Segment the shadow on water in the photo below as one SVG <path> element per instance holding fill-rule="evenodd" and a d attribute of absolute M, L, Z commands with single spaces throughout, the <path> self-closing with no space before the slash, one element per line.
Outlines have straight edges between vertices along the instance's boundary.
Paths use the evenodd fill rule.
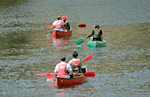
<path fill-rule="evenodd" d="M 9 55 L 7 56 L 16 55 L 25 54 L 25 53 L 21 51 L 27 46 L 25 45 L 29 43 L 28 35 L 27 37 L 26 33 L 14 32 L 10 32 L 7 34 L 3 33 L 1 37 L 0 38 L 0 44 L 1 54 L 6 56 Z"/>
<path fill-rule="evenodd" d="M 27 2 L 29 0 L 0 0 L 0 6 L 3 7 L 14 6 L 15 8 L 16 4 L 20 4 L 24 2 Z"/>

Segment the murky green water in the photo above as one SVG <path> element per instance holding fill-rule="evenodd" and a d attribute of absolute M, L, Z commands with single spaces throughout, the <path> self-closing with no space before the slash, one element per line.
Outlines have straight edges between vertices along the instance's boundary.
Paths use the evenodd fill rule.
<path fill-rule="evenodd" d="M 150 97 L 150 41 L 149 43 L 150 35 L 150 16 L 149 18 L 150 10 L 149 8 L 150 2 L 149 0 L 138 0 L 134 1 L 128 0 L 106 0 L 95 0 L 91 2 L 91 0 L 76 0 L 78 1 L 70 0 L 33 0 L 1 0 L 0 3 L 0 73 L 1 82 L 0 80 L 0 96 L 5 97 L 41 97 L 58 96 L 65 97 L 76 96 L 109 97 L 109 96 L 116 97 L 124 96 L 131 97 L 131 96 L 138 97 Z M 66 55 L 67 59 L 67 63 L 72 58 L 71 55 L 74 50 L 79 51 L 79 56 L 82 60 L 93 54 L 93 59 L 84 63 L 88 67 L 88 71 L 92 71 L 96 73 L 95 78 L 89 78 L 86 83 L 68 88 L 61 88 L 53 87 L 53 83 L 46 83 L 46 78 L 43 76 L 37 76 L 36 73 L 53 72 L 55 66 L 59 61 L 60 56 Z M 50 29 L 45 28 L 45 25 L 53 24 L 52 23 L 58 15 L 69 15 L 68 20 L 72 26 L 73 30 L 72 36 L 70 38 L 54 39 L 51 34 L 49 38 L 45 38 Z M 102 48 L 90 48 L 86 45 L 89 39 L 85 40 L 79 49 L 76 45 L 76 41 L 91 33 L 94 24 L 98 24 L 100 25 L 105 37 L 109 37 L 109 39 L 105 39 L 107 42 L 107 46 Z M 84 23 L 88 26 L 85 28 L 81 28 L 74 26 Z"/>

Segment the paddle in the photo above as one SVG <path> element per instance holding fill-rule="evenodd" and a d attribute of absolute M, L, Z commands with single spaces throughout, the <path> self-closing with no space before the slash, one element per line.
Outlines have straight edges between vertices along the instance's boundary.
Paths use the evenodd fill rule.
<path fill-rule="evenodd" d="M 91 60 L 93 57 L 93 55 L 90 56 L 85 59 L 81 61 L 84 62 Z M 54 72 L 50 73 L 39 73 L 36 75 L 41 76 L 49 74 L 53 74 Z"/>
<path fill-rule="evenodd" d="M 86 72 L 82 74 L 80 74 L 85 76 L 88 77 L 95 77 L 95 73 L 93 72 Z M 51 78 L 55 77 L 54 73 L 52 74 L 47 74 L 46 77 L 47 79 L 51 79 Z"/>
<path fill-rule="evenodd" d="M 77 41 L 76 42 L 77 45 L 81 45 L 87 37 L 84 38 Z M 109 37 L 103 37 L 103 39 L 109 39 Z"/>
<path fill-rule="evenodd" d="M 49 74 L 54 74 L 54 72 L 50 73 L 39 73 L 36 75 L 41 76 Z"/>
<path fill-rule="evenodd" d="M 53 72 L 51 73 L 39 73 L 36 75 L 40 76 L 47 75 L 49 76 L 55 74 Z M 81 61 L 84 62 L 91 60 L 93 57 L 93 55 L 90 56 L 85 59 Z"/>
<path fill-rule="evenodd" d="M 92 59 L 93 57 L 93 55 L 90 56 L 85 59 L 81 61 L 84 62 L 85 62 Z"/>
<path fill-rule="evenodd" d="M 36 75 L 41 76 L 49 74 L 50 73 L 39 73 Z"/>
<path fill-rule="evenodd" d="M 95 73 L 93 72 L 85 72 L 84 74 L 80 74 L 85 76 L 88 77 L 95 77 Z"/>
<path fill-rule="evenodd" d="M 86 24 L 78 24 L 80 25 L 76 25 L 79 27 L 86 27 Z"/>
<path fill-rule="evenodd" d="M 52 74 L 51 75 L 50 73 L 46 75 L 47 80 L 48 79 L 52 79 L 51 78 L 55 77 L 54 73 Z"/>
<path fill-rule="evenodd" d="M 51 28 L 54 26 L 52 25 L 46 25 L 46 28 Z M 47 38 L 50 34 L 51 33 L 53 32 L 49 32 L 47 35 Z M 52 30 L 53 29 L 51 29 L 51 30 Z"/>
<path fill-rule="evenodd" d="M 52 25 L 46 25 L 46 28 L 52 28 L 54 26 Z"/>
<path fill-rule="evenodd" d="M 103 37 L 103 39 L 111 39 L 108 37 Z M 85 38 L 83 37 L 78 37 L 81 38 Z M 89 37 L 88 36 L 88 38 L 89 38 Z"/>
<path fill-rule="evenodd" d="M 111 39 L 108 37 L 103 37 L 103 39 Z"/>
<path fill-rule="evenodd" d="M 83 42 L 87 37 L 84 38 L 77 41 L 76 42 L 77 45 L 81 45 Z"/>
<path fill-rule="evenodd" d="M 78 25 L 76 26 L 78 27 L 86 27 L 86 24 L 80 24 Z M 46 28 L 52 28 L 54 26 L 52 25 L 46 25 Z"/>

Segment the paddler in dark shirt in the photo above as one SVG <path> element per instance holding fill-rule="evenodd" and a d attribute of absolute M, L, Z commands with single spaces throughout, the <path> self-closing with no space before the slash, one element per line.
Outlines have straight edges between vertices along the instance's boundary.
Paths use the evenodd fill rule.
<path fill-rule="evenodd" d="M 70 60 L 68 64 L 72 67 L 72 71 L 76 73 L 82 73 L 82 68 L 81 70 L 82 62 L 78 57 L 78 54 L 75 50 L 72 55 L 73 57 L 74 58 Z"/>
<path fill-rule="evenodd" d="M 67 16 L 63 16 L 62 19 L 64 23 L 64 25 L 63 25 L 67 31 L 70 31 L 71 30 L 69 22 L 67 20 L 68 14 Z"/>
<path fill-rule="evenodd" d="M 103 35 L 101 28 L 100 30 L 100 26 L 98 25 L 93 26 L 95 27 L 94 31 L 93 29 L 92 32 L 89 36 L 85 36 L 88 37 L 86 38 L 91 37 L 93 41 L 102 41 L 103 40 L 102 33 Z"/>

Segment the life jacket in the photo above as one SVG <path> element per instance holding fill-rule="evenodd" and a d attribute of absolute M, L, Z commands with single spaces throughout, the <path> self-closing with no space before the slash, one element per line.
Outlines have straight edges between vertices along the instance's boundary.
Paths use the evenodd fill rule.
<path fill-rule="evenodd" d="M 61 78 L 65 78 L 65 75 L 67 75 L 67 72 L 66 67 L 67 63 L 59 63 L 58 66 L 58 76 Z"/>
<path fill-rule="evenodd" d="M 62 25 L 62 20 L 57 20 L 56 23 L 55 28 L 63 28 Z"/>
<path fill-rule="evenodd" d="M 76 66 L 80 65 L 80 59 L 74 60 L 73 58 L 71 61 L 72 65 Z"/>
<path fill-rule="evenodd" d="M 81 72 L 80 59 L 75 60 L 73 59 L 71 60 L 72 66 L 72 68 L 73 72 L 77 72 L 81 73 Z"/>
<path fill-rule="evenodd" d="M 94 33 L 93 38 L 101 38 L 100 33 L 99 35 L 100 29 L 94 29 Z"/>
<path fill-rule="evenodd" d="M 68 24 L 68 22 L 67 20 L 64 24 L 65 29 L 68 31 L 70 30 L 70 28 Z"/>

